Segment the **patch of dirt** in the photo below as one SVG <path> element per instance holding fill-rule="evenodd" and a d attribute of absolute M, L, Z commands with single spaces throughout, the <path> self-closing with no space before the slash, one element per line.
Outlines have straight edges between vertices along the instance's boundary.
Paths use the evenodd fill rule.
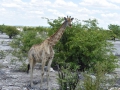
<path fill-rule="evenodd" d="M 14 71 L 8 68 L 2 68 L 0 71 L 0 90 L 40 90 L 40 86 L 41 72 L 40 74 L 41 70 L 35 69 L 34 71 L 33 78 L 34 76 L 33 81 L 34 87 L 31 88 L 30 85 L 30 74 L 25 73 L 27 72 L 22 72 Z M 50 85 L 49 85 L 51 89 L 51 90 L 55 89 L 53 90 L 57 90 L 59 87 L 57 83 L 56 75 L 57 77 L 57 72 L 50 72 L 50 79 L 49 81 Z M 43 90 L 47 90 L 47 84 L 46 75 L 44 75 L 43 85 L 41 86 L 43 86 Z"/>

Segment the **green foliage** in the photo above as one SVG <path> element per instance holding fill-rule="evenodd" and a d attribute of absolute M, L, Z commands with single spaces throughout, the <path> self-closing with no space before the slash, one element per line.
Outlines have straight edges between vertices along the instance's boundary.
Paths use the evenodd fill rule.
<path fill-rule="evenodd" d="M 120 38 L 120 26 L 119 25 L 115 25 L 111 24 L 109 25 L 108 26 L 109 30 L 111 30 L 114 34 L 115 35 L 111 35 L 113 36 L 111 37 Z"/>
<path fill-rule="evenodd" d="M 104 83 L 105 79 L 105 72 L 106 68 L 105 70 L 105 64 L 104 63 L 100 64 L 98 61 L 94 68 L 95 70 L 94 74 L 95 72 L 95 78 L 90 77 L 89 73 L 90 75 L 90 72 L 93 72 L 90 70 L 91 71 L 85 74 L 84 75 L 85 79 L 84 80 L 84 84 L 85 90 L 103 90 L 104 87 L 101 87 L 101 83 L 104 84 L 102 83 L 106 84 Z"/>
<path fill-rule="evenodd" d="M 11 26 L 7 26 L 5 29 L 5 33 L 10 37 L 8 38 L 11 38 L 19 34 L 19 32 L 15 27 Z"/>
<path fill-rule="evenodd" d="M 101 31 L 105 34 L 107 34 L 108 38 L 107 40 L 115 40 L 116 36 L 113 32 L 112 30 L 103 30 Z"/>
<path fill-rule="evenodd" d="M 48 34 L 49 36 L 55 33 L 55 31 L 57 31 L 61 25 L 64 19 L 59 17 L 57 18 L 59 19 L 56 19 L 52 21 L 51 22 L 48 18 L 48 24 L 49 24 L 51 28 L 48 32 Z"/>
<path fill-rule="evenodd" d="M 5 56 L 6 55 L 4 51 L 2 50 L 0 50 L 0 59 L 3 59 Z"/>
<path fill-rule="evenodd" d="M 99 61 L 103 62 L 104 61 L 109 61 L 107 62 L 111 61 L 112 62 L 111 65 L 114 65 L 115 63 L 115 58 L 112 54 L 112 48 L 111 46 L 113 45 L 108 42 L 107 41 L 108 36 L 106 34 L 99 30 L 92 30 L 84 31 L 86 30 L 81 30 L 79 34 L 78 32 L 72 39 L 71 37 L 71 41 L 68 43 L 70 46 L 70 51 L 72 52 L 71 56 L 71 60 L 73 58 L 81 67 L 82 70 L 89 68 L 93 66 Z"/>
<path fill-rule="evenodd" d="M 85 28 L 85 30 L 92 30 L 90 29 L 94 30 L 98 30 L 100 28 L 96 25 L 98 25 L 98 23 L 96 19 L 91 20 L 91 19 L 87 20 L 83 20 L 84 23 L 83 28 Z"/>
<path fill-rule="evenodd" d="M 110 34 L 108 34 L 112 32 L 108 32 L 103 29 L 98 27 L 98 23 L 96 19 L 92 20 L 91 19 L 83 21 L 84 23 L 83 25 L 79 20 L 75 19 L 73 24 L 71 28 L 69 27 L 67 27 L 62 37 L 55 47 L 54 48 L 55 52 L 55 56 L 53 61 L 52 66 L 57 64 L 62 65 L 67 62 L 70 63 L 71 63 L 71 68 L 74 68 L 74 66 L 78 65 L 80 66 L 80 70 L 83 70 L 88 69 L 94 66 L 98 61 L 101 62 L 106 62 L 107 67 L 106 70 L 107 71 L 109 72 L 113 70 L 116 66 L 115 62 L 116 63 L 117 62 L 115 57 L 112 53 L 113 47 L 112 49 L 112 44 L 106 40 L 110 39 Z M 50 28 L 38 27 L 32 27 L 34 28 L 29 27 L 25 27 L 23 32 L 20 34 L 21 35 L 14 40 L 13 40 L 12 44 L 11 44 L 14 49 L 15 47 L 15 51 L 14 53 L 19 59 L 20 61 L 22 58 L 26 58 L 27 54 L 28 51 L 33 44 L 36 44 L 41 43 L 49 34 L 49 36 L 53 34 L 58 30 L 62 23 L 64 19 L 59 17 L 59 18 L 52 21 L 48 19 L 48 23 L 50 26 Z M 109 64 L 107 63 L 110 62 Z M 19 55 L 16 55 L 17 54 Z"/>
<path fill-rule="evenodd" d="M 78 72 L 78 68 L 75 68 L 71 69 L 69 64 L 65 64 L 68 66 L 62 66 L 62 67 L 58 72 L 58 83 L 60 87 L 59 90 L 107 90 L 111 87 L 114 86 L 116 80 L 116 76 L 114 75 L 112 75 L 112 78 L 108 78 L 106 75 L 106 63 L 104 62 L 98 62 L 94 65 L 93 69 L 89 69 L 88 71 L 80 73 Z M 108 85 L 109 83 L 109 87 Z"/>
<path fill-rule="evenodd" d="M 38 37 L 40 38 L 36 37 L 36 32 L 34 31 L 26 31 L 28 32 L 24 32 L 22 37 L 21 38 L 21 43 L 22 43 L 21 47 L 22 51 L 23 51 L 27 52 L 33 44 L 38 44 L 42 41 L 40 37 Z"/>
<path fill-rule="evenodd" d="M 27 31 L 23 31 L 15 38 L 13 40 L 10 44 L 12 48 L 14 48 L 13 52 L 12 53 L 13 55 L 17 57 L 17 59 L 13 59 L 12 62 L 13 63 L 17 62 L 18 61 L 22 62 L 23 64 L 20 68 L 20 70 L 25 71 L 26 69 L 26 65 L 25 64 L 27 57 L 29 49 L 33 46 L 32 45 L 36 44 L 40 44 L 44 39 L 46 35 L 45 33 L 44 37 L 42 37 L 43 33 L 42 34 L 42 30 L 25 30 Z"/>
<path fill-rule="evenodd" d="M 77 90 L 107 90 L 114 85 L 116 80 L 116 76 L 115 75 L 111 75 L 114 77 L 112 78 L 108 78 L 106 75 L 106 68 L 107 68 L 105 63 L 104 62 L 100 63 L 102 62 L 97 62 L 94 67 L 94 71 L 93 69 L 89 69 L 89 71 L 88 72 L 84 72 L 83 74 L 84 78 L 82 82 L 81 80 L 78 85 Z M 108 83 L 109 85 L 110 86 L 107 85 Z"/>
<path fill-rule="evenodd" d="M 66 64 L 63 68 L 62 66 L 58 71 L 58 78 L 59 88 L 60 86 L 59 90 L 75 90 L 75 88 L 76 88 L 79 81 L 79 73 L 78 75 L 77 71 L 78 73 L 77 68 L 75 68 L 71 70 L 70 68 L 70 64 Z"/>
<path fill-rule="evenodd" d="M 18 56 L 22 54 L 24 54 L 22 55 L 27 56 L 27 53 L 32 45 L 34 44 L 38 44 L 42 42 L 42 41 L 41 37 L 38 37 L 36 36 L 37 32 L 35 31 L 25 31 L 21 32 L 20 36 L 13 40 L 11 44 L 11 45 L 15 50 L 15 52 L 16 50 L 19 54 L 14 56 L 20 57 Z M 16 54 L 16 53 L 17 52 L 13 53 Z M 21 54 L 20 54 L 20 53 L 21 53 Z"/>
<path fill-rule="evenodd" d="M 4 25 L 0 25 L 0 32 L 3 33 L 5 29 L 5 25 L 3 24 Z"/>
<path fill-rule="evenodd" d="M 34 31 L 43 32 L 41 31 L 47 32 L 47 31 L 49 28 L 48 27 L 38 26 L 36 27 L 25 27 L 24 26 L 23 31 Z"/>
<path fill-rule="evenodd" d="M 23 31 L 27 31 L 30 30 L 28 31 L 33 30 L 31 31 L 35 30 L 35 27 L 25 27 L 24 26 Z"/>
<path fill-rule="evenodd" d="M 54 46 L 55 52 L 55 56 L 53 61 L 53 65 L 55 65 L 55 63 L 57 63 L 61 65 L 65 63 L 65 62 L 74 63 L 76 65 L 80 65 L 80 69 L 83 70 L 88 69 L 94 66 L 98 61 L 103 62 L 111 62 L 110 64 L 106 64 L 108 65 L 108 69 L 105 70 L 111 71 L 116 67 L 115 62 L 116 64 L 116 59 L 114 55 L 112 53 L 113 48 L 111 43 L 107 41 L 110 37 L 109 33 L 107 31 L 105 32 L 101 27 L 100 29 L 97 25 L 97 20 L 92 20 L 90 19 L 85 21 L 84 22 L 83 26 L 80 21 L 79 23 L 79 20 L 74 21 L 72 28 L 67 27 L 65 32 L 64 33 L 62 37 L 55 47 Z M 63 19 L 61 18 L 56 19 L 58 20 L 49 21 L 49 23 L 51 26 L 51 30 L 49 31 L 49 35 L 53 34 L 60 26 L 63 21 Z"/>
<path fill-rule="evenodd" d="M 20 66 L 19 70 L 22 72 L 26 72 L 27 70 L 27 65 L 28 64 L 24 63 Z"/>

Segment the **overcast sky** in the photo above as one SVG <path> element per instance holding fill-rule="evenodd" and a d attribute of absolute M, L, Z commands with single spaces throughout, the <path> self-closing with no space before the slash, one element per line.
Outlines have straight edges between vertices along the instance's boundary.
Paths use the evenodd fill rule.
<path fill-rule="evenodd" d="M 47 22 L 46 20 L 41 18 L 42 17 L 46 17 L 50 19 L 54 19 L 60 17 L 64 17 L 68 15 L 69 15 L 75 18 L 82 20 L 94 19 L 94 18 L 98 20 L 99 26 L 105 28 L 110 24 L 115 24 L 120 25 L 120 0 L 0 0 L 0 24 L 11 25 L 16 25 L 33 26 L 48 26 Z"/>

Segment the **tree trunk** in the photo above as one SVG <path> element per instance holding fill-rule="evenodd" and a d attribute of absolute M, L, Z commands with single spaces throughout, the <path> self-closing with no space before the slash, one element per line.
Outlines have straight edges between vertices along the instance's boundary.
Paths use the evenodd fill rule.
<path fill-rule="evenodd" d="M 12 37 L 13 36 L 9 35 L 9 39 L 12 39 Z"/>

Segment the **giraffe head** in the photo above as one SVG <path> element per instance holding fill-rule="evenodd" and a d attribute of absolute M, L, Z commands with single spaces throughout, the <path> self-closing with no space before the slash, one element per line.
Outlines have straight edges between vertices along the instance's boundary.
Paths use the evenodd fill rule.
<path fill-rule="evenodd" d="M 71 28 L 72 24 L 71 23 L 74 18 L 71 18 L 71 15 L 69 18 L 67 15 L 67 19 L 65 16 L 64 19 L 67 23 L 67 26 L 70 26 Z"/>

